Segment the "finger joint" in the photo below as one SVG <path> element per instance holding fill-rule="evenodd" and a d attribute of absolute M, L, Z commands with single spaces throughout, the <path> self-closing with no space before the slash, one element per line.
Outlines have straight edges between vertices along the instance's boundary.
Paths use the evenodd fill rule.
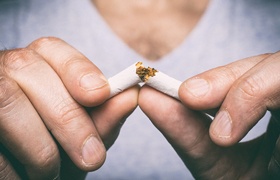
<path fill-rule="evenodd" d="M 37 169 L 41 171 L 43 170 L 45 172 L 58 172 L 60 165 L 60 159 L 59 155 L 58 150 L 55 144 L 52 145 L 50 144 L 46 146 L 42 146 L 42 148 L 39 148 L 37 152 L 35 152 L 36 156 L 34 156 L 31 162 L 32 163 L 26 166 L 29 167 L 33 169 Z"/>
<path fill-rule="evenodd" d="M 241 84 L 240 84 L 239 88 L 242 93 L 243 98 L 248 99 L 257 98 L 263 97 L 261 96 L 262 88 L 264 83 L 262 79 L 256 76 L 249 76 L 242 80 Z"/>
<path fill-rule="evenodd" d="M 58 101 L 54 107 L 54 117 L 53 117 L 56 122 L 58 126 L 62 126 L 71 123 L 73 119 L 74 119 L 82 114 L 81 112 L 82 110 L 80 106 L 70 97 L 63 99 Z"/>
<path fill-rule="evenodd" d="M 40 56 L 34 51 L 29 49 L 23 48 L 22 49 L 18 49 L 7 51 L 6 51 L 2 57 L 2 62 L 1 60 L 2 65 L 4 68 L 5 72 L 9 73 L 18 71 L 35 63 L 40 59 Z"/>

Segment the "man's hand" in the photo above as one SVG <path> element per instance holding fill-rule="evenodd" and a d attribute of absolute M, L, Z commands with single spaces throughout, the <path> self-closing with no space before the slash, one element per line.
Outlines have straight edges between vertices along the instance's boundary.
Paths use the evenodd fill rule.
<path fill-rule="evenodd" d="M 263 116 L 266 112 L 268 110 L 278 111 L 280 107 L 280 75 L 279 71 L 280 67 L 280 52 L 273 54 L 268 54 L 252 57 L 235 62 L 225 66 L 219 67 L 198 75 L 184 82 L 179 91 L 180 97 L 183 103 L 187 106 L 197 110 L 220 109 L 210 127 L 210 135 L 213 141 L 218 144 L 224 146 L 233 145 L 243 138 L 246 134 Z"/>
<path fill-rule="evenodd" d="M 139 99 L 139 104 L 141 108 L 148 116 L 155 125 L 165 136 L 191 171 L 195 177 L 200 178 L 217 179 L 222 177 L 227 179 L 242 178 L 258 178 L 277 177 L 277 173 L 273 173 L 277 167 L 276 165 L 279 159 L 279 144 L 274 151 L 275 144 L 280 132 L 279 126 L 275 126 L 275 121 L 271 121 L 271 123 L 266 134 L 256 139 L 249 142 L 237 144 L 246 134 L 262 117 L 268 110 L 275 112 L 279 112 L 280 104 L 280 53 L 262 55 L 241 60 L 222 67 L 219 67 L 196 76 L 184 82 L 181 87 L 179 92 L 180 98 L 183 104 L 148 87 L 141 88 Z M 215 117 L 213 122 L 205 113 L 209 113 Z"/>
<path fill-rule="evenodd" d="M 121 94 L 107 101 L 110 91 L 107 81 L 98 68 L 79 52 L 62 40 L 55 38 L 41 38 L 30 44 L 27 48 L 3 51 L 0 52 L 0 140 L 1 144 L 0 149 L 0 177 L 13 178 L 13 177 L 26 176 L 31 179 L 53 179 L 60 176 L 60 169 L 68 169 L 60 165 L 65 165 L 65 161 L 60 156 L 59 149 L 66 154 L 65 157 L 70 157 L 69 161 L 74 163 L 73 167 L 77 167 L 84 171 L 91 171 L 100 167 L 104 163 L 107 148 L 111 146 L 116 138 L 120 127 L 125 118 L 133 111 L 137 104 L 137 100 L 138 88 L 132 88 Z M 114 116 L 107 117 L 108 113 Z M 87 109 L 83 107 L 95 107 Z M 106 147 L 103 145 L 104 140 Z"/>

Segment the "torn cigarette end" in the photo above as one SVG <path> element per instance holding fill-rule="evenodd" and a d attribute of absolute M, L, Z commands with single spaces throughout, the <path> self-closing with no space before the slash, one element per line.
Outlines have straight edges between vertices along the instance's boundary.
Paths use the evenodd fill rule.
<path fill-rule="evenodd" d="M 137 63 L 135 63 L 133 64 L 117 74 L 107 80 L 110 86 L 110 97 L 112 97 L 123 91 L 128 88 L 133 86 L 141 82 L 142 82 L 138 75 L 135 72 L 137 67 L 138 67 Z"/>
<path fill-rule="evenodd" d="M 137 64 L 136 62 L 136 74 L 138 74 L 139 78 L 144 82 L 148 81 L 149 78 L 155 76 L 155 73 L 158 72 L 156 69 L 149 67 L 145 68 L 147 67 L 144 67 L 142 62 L 138 62 Z"/>
<path fill-rule="evenodd" d="M 160 72 L 154 68 L 148 67 L 144 67 L 142 62 L 138 62 L 137 64 L 136 62 L 136 73 L 143 82 L 151 87 L 152 87 L 155 89 L 179 100 L 178 90 L 182 82 L 175 79 L 161 72 Z"/>

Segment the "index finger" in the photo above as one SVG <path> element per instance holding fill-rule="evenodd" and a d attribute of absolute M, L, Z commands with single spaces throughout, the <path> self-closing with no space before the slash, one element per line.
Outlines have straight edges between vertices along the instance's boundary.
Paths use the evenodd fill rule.
<path fill-rule="evenodd" d="M 93 170 L 101 166 L 105 159 L 105 148 L 101 139 L 91 119 L 83 107 L 74 100 L 56 72 L 49 65 L 42 57 L 32 50 L 23 50 L 21 54 L 7 60 L 6 65 L 6 70 L 8 75 L 17 82 L 17 83 L 24 92 L 36 110 L 40 115 L 45 124 L 59 143 L 67 153 L 73 162 L 79 167 L 84 170 Z M 49 53 L 55 53 L 53 48 L 51 46 Z M 63 61 L 63 57 L 61 57 L 61 61 Z"/>
<path fill-rule="evenodd" d="M 57 38 L 51 37 L 46 38 L 41 38 L 31 43 L 28 47 L 29 48 L 34 50 L 44 58 L 56 72 L 59 76 L 70 93 L 73 98 L 81 104 L 85 106 L 93 106 L 98 105 L 105 101 L 109 96 L 110 91 L 108 83 L 106 79 L 100 70 L 89 60 L 81 53 L 71 46 L 62 40 Z"/>

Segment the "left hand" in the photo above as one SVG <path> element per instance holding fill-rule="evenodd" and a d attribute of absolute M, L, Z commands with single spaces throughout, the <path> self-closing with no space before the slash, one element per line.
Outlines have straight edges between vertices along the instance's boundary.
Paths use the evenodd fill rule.
<path fill-rule="evenodd" d="M 246 134 L 261 118 L 268 109 L 274 112 L 279 112 L 280 104 L 280 52 L 273 54 L 269 54 L 257 56 L 238 61 L 209 71 L 196 76 L 184 82 L 179 91 L 180 97 L 185 106 L 179 102 L 147 87 L 141 89 L 139 99 L 139 105 L 155 125 L 165 136 L 191 171 L 195 177 L 200 178 L 216 179 L 221 177 L 228 178 L 265 178 L 273 176 L 277 178 L 277 172 L 279 175 L 279 167 L 275 166 L 275 159 L 279 160 L 279 151 L 280 147 L 277 145 L 273 155 L 273 150 L 280 131 L 279 126 L 275 125 L 275 116 L 271 116 L 273 120 L 266 134 L 254 140 L 244 143 L 237 144 Z M 200 111 L 216 113 L 215 109 L 220 109 L 212 123 L 208 116 L 201 112 L 189 110 L 186 106 Z M 151 99 L 157 99 L 156 103 Z M 270 175 L 268 171 L 268 165 L 270 169 Z M 269 163 L 271 157 L 273 162 Z"/>
<path fill-rule="evenodd" d="M 87 171 L 97 170 L 104 162 L 106 155 L 106 150 L 113 144 L 124 121 L 137 105 L 138 87 L 131 88 L 108 100 L 110 92 L 108 83 L 101 71 L 88 59 L 76 49 L 61 39 L 50 37 L 37 39 L 24 48 L 0 51 L 0 158 L 0 179 L 59 179 L 83 179 Z"/>

